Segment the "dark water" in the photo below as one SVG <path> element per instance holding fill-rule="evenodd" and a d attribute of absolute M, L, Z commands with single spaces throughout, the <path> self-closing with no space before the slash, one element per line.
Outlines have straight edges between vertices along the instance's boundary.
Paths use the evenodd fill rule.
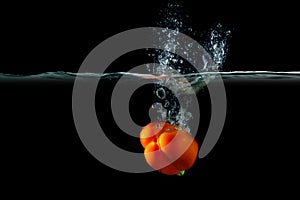
<path fill-rule="evenodd" d="M 124 76 L 130 85 L 146 78 L 154 78 L 144 75 L 123 73 L 98 75 L 94 74 L 77 74 L 65 72 L 51 72 L 35 75 L 25 76 L 1 74 L 0 82 L 1 96 L 1 144 L 1 163 L 4 173 L 9 173 L 9 178 L 4 180 L 10 185 L 18 184 L 27 185 L 29 179 L 34 185 L 53 183 L 62 187 L 66 185 L 83 185 L 104 182 L 115 180 L 111 187 L 121 187 L 129 181 L 133 181 L 132 188 L 149 180 L 171 185 L 187 185 L 199 187 L 203 190 L 223 190 L 233 195 L 235 190 L 245 193 L 258 194 L 262 192 L 266 194 L 279 190 L 290 193 L 296 185 L 291 181 L 297 181 L 299 177 L 299 146 L 298 142 L 300 105 L 299 107 L 300 72 L 227 72 L 221 73 L 226 92 L 227 104 L 227 111 L 225 123 L 219 140 L 211 152 L 205 157 L 197 160 L 194 166 L 186 172 L 183 177 L 167 177 L 156 172 L 142 173 L 126 173 L 108 167 L 97 160 L 86 150 L 77 133 L 72 116 L 72 91 L 75 78 L 86 80 L 100 77 L 104 81 L 102 94 L 96 97 L 96 105 L 100 110 L 100 123 L 108 130 L 107 137 L 117 145 L 124 149 L 137 152 L 141 151 L 138 140 L 127 136 L 120 131 L 110 116 L 110 91 L 120 76 Z M 200 74 L 190 74 L 189 78 L 193 88 L 199 88 L 197 95 L 200 102 L 201 112 L 201 119 L 199 131 L 196 137 L 200 144 L 205 136 L 205 132 L 209 123 L 210 101 L 208 92 L 200 81 Z M 139 119 L 141 124 L 150 119 L 141 109 L 149 100 L 147 94 L 139 95 L 140 99 L 133 99 L 135 107 L 131 110 L 131 118 Z"/>

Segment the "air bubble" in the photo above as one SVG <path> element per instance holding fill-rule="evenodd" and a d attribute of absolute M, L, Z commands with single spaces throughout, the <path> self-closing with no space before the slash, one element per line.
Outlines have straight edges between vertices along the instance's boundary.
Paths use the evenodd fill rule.
<path fill-rule="evenodd" d="M 165 99 L 166 95 L 166 93 L 164 89 L 162 88 L 158 88 L 156 91 L 156 95 L 161 99 Z"/>
<path fill-rule="evenodd" d="M 169 101 L 166 100 L 164 104 L 164 106 L 165 108 L 169 106 L 170 105 Z"/>

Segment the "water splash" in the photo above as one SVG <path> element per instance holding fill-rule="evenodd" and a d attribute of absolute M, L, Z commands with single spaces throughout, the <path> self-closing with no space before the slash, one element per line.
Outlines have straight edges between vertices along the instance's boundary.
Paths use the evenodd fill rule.
<path fill-rule="evenodd" d="M 212 28 L 211 27 L 209 40 L 205 45 L 208 51 L 211 55 L 213 60 L 217 65 L 218 66 L 218 70 L 221 71 L 226 58 L 229 47 L 229 45 L 228 41 L 231 36 L 231 30 L 226 29 L 222 24 L 218 23 L 215 27 Z"/>
<path fill-rule="evenodd" d="M 222 68 L 227 52 L 228 45 L 227 40 L 230 35 L 230 31 L 226 30 L 219 24 L 211 30 L 209 37 L 206 39 L 209 41 L 205 46 L 208 53 L 202 55 L 203 66 L 198 66 L 195 70 L 196 62 L 196 52 L 192 51 L 195 47 L 193 47 L 193 43 L 184 43 L 177 38 L 180 32 L 190 35 L 193 35 L 193 28 L 188 26 L 185 22 L 187 22 L 188 14 L 183 12 L 183 6 L 176 3 L 168 3 L 166 7 L 164 8 L 162 16 L 158 24 L 163 27 L 162 33 L 168 32 L 167 37 L 162 37 L 166 34 L 158 34 L 163 36 L 158 38 L 162 46 L 162 50 L 157 50 L 158 55 L 155 62 L 160 64 L 159 66 L 154 68 L 150 63 L 147 68 L 150 73 L 168 77 L 169 78 L 159 79 L 157 85 L 167 86 L 174 94 L 178 98 L 182 99 L 180 107 L 180 113 L 177 112 L 179 104 L 172 107 L 168 105 L 167 115 L 161 115 L 156 118 L 160 120 L 163 118 L 173 124 L 179 125 L 188 131 L 189 131 L 188 121 L 193 117 L 191 112 L 187 110 L 190 104 L 190 95 L 196 93 L 206 85 L 207 83 L 215 78 L 211 73 L 202 74 L 201 77 L 197 79 L 197 87 L 192 87 L 191 81 L 184 76 L 177 77 L 177 75 L 185 75 L 194 73 L 211 72 L 217 72 Z M 182 52 L 189 59 L 189 63 L 179 56 L 170 52 L 178 52 L 178 51 Z M 162 94 L 162 87 L 157 87 L 153 94 Z M 167 107 L 163 105 L 160 107 L 155 106 L 156 109 Z M 165 113 L 162 111 L 158 111 L 158 113 Z M 203 48 L 199 46 L 199 51 Z M 173 103 L 173 100 L 169 100 L 169 102 Z"/>
<path fill-rule="evenodd" d="M 183 85 L 189 83 L 183 78 L 173 78 L 177 75 L 189 71 L 184 65 L 183 59 L 176 55 L 170 52 L 176 52 L 179 48 L 188 57 L 188 49 L 181 49 L 184 48 L 188 48 L 191 46 L 187 45 L 181 44 L 177 37 L 180 32 L 184 29 L 184 18 L 179 14 L 178 9 L 182 9 L 182 5 L 169 3 L 163 12 L 164 16 L 158 24 L 165 27 L 162 31 L 163 33 L 168 32 L 167 39 L 163 37 L 159 37 L 159 40 L 162 45 L 163 51 L 158 51 L 157 61 L 160 65 L 155 68 L 147 68 L 152 73 L 165 76 L 169 78 L 159 79 L 157 86 L 158 85 L 166 86 L 174 93 L 175 97 L 173 99 L 169 99 L 164 101 L 164 105 L 160 105 L 154 104 L 152 109 L 155 109 L 158 115 L 156 120 L 161 121 L 167 121 L 172 124 L 176 124 L 188 130 L 188 126 L 185 126 L 187 118 L 184 115 L 188 114 L 186 110 L 184 110 L 188 105 L 182 105 L 176 104 L 175 98 L 184 93 L 186 89 L 192 90 L 192 87 L 184 87 Z M 162 87 L 158 86 L 156 89 L 155 94 L 160 98 L 162 93 L 163 95 L 166 91 Z M 188 98 L 183 102 L 188 103 Z M 173 31 L 167 31 L 171 28 Z M 180 109 L 179 114 L 178 111 L 179 107 Z M 176 65 L 178 67 L 173 67 Z"/>

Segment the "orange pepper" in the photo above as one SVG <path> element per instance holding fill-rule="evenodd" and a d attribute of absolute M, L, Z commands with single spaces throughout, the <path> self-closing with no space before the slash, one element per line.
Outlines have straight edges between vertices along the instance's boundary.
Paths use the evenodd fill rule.
<path fill-rule="evenodd" d="M 154 169 L 164 174 L 169 175 L 179 175 L 186 170 L 192 167 L 196 159 L 198 151 L 198 143 L 190 134 L 185 131 L 179 129 L 179 127 L 166 122 L 152 122 L 147 125 L 143 127 L 140 133 L 140 141 L 144 149 L 144 154 L 146 162 Z"/>

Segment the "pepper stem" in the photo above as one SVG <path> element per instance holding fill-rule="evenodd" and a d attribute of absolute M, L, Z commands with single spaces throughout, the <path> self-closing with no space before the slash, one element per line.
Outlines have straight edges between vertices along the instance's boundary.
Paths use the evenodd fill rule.
<path fill-rule="evenodd" d="M 175 175 L 182 176 L 183 176 L 185 172 L 185 170 L 182 170 Z"/>

